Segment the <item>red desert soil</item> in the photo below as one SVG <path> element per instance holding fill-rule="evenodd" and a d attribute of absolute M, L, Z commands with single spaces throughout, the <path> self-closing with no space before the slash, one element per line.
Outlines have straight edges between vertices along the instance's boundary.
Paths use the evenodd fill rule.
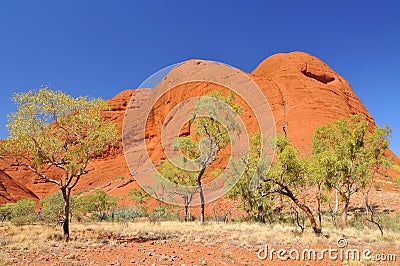
<path fill-rule="evenodd" d="M 252 73 L 244 73 L 257 83 L 268 101 L 275 119 L 277 132 L 282 133 L 282 129 L 285 125 L 288 139 L 305 154 L 310 150 L 311 137 L 316 126 L 331 122 L 339 117 L 348 117 L 353 114 L 363 113 L 373 126 L 374 121 L 347 81 L 319 59 L 309 54 L 302 52 L 293 52 L 286 54 L 276 54 L 267 58 L 257 66 Z M 90 193 L 100 188 L 112 194 L 119 195 L 126 193 L 132 188 L 139 186 L 131 177 L 125 160 L 122 148 L 109 150 L 101 157 L 91 162 L 89 166 L 95 170 L 82 177 L 74 192 Z M 166 158 L 160 146 L 160 133 L 158 129 L 162 126 L 165 117 L 175 105 L 190 97 L 201 95 L 216 89 L 225 90 L 222 86 L 206 82 L 192 82 L 177 86 L 171 92 L 164 95 L 156 103 L 146 125 L 146 140 L 151 158 L 154 162 Z M 0 161 L 0 168 L 9 177 L 5 183 L 1 178 L 0 190 L 7 191 L 7 197 L 0 198 L 0 203 L 26 197 L 40 199 L 58 190 L 55 185 L 37 181 L 32 173 L 22 168 L 11 168 Z M 149 88 L 123 91 L 107 102 L 112 107 L 110 111 L 105 112 L 104 117 L 115 122 L 121 132 L 126 108 L 130 100 L 134 102 L 136 108 L 141 108 L 141 104 L 149 98 L 152 92 Z M 385 204 L 386 209 L 397 210 L 400 206 L 398 198 L 399 188 L 382 179 L 379 195 L 379 204 Z M 208 205 L 207 209 L 209 216 L 217 212 L 224 216 L 231 209 L 231 215 L 237 214 L 237 202 L 225 199 L 220 199 Z M 242 117 L 250 134 L 257 129 L 256 120 L 251 110 L 246 110 Z M 174 75 L 180 75 L 189 79 L 191 73 L 180 72 L 179 68 L 174 68 Z M 54 176 L 63 174 L 55 169 L 50 169 L 48 175 Z M 390 151 L 386 152 L 399 164 L 400 160 Z M 190 133 L 188 128 L 182 128 L 182 134 Z M 201 60 L 190 60 L 184 63 L 201 62 Z M 222 162 L 228 154 L 224 154 Z"/>
<path fill-rule="evenodd" d="M 399 250 L 387 241 L 377 243 L 374 239 L 354 240 L 348 235 L 348 247 L 341 249 L 336 244 L 337 238 L 343 236 L 337 233 L 328 239 L 315 237 L 311 232 L 306 232 L 304 238 L 310 238 L 314 244 L 308 244 L 297 238 L 290 228 L 262 226 L 258 224 L 231 224 L 215 223 L 207 225 L 163 222 L 157 225 L 151 225 L 141 222 L 135 222 L 128 225 L 118 224 L 103 223 L 72 226 L 72 240 L 66 243 L 61 240 L 61 233 L 57 233 L 57 228 L 28 226 L 15 228 L 0 223 L 0 231 L 5 237 L 1 239 L 0 252 L 0 265 L 141 265 L 313 265 L 396 265 L 400 255 Z M 326 253 L 321 261 L 321 250 L 330 248 L 345 251 L 349 249 L 361 251 L 367 249 L 371 250 L 370 261 L 362 260 L 362 252 L 360 258 L 362 264 L 357 258 L 352 263 L 341 257 L 331 259 Z M 286 260 L 278 259 L 276 251 L 270 259 L 272 250 L 286 249 L 287 254 L 282 256 L 288 258 L 289 251 L 296 249 L 302 255 L 303 249 L 314 249 L 317 257 L 302 259 L 301 255 L 297 259 Z M 377 254 L 396 255 L 391 261 L 379 262 L 375 259 Z M 262 260 L 257 256 L 259 249 L 264 249 L 266 243 L 268 247 L 268 258 Z M 266 238 L 265 231 L 275 229 L 284 236 L 269 235 L 273 238 Z M 181 231 L 183 227 L 191 229 Z M 30 233 L 22 231 L 35 231 Z M 286 240 L 285 244 L 279 243 Z"/>

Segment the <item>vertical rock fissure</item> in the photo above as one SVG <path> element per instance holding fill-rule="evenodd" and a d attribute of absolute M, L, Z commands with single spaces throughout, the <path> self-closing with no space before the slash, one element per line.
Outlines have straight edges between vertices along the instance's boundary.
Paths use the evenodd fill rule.
<path fill-rule="evenodd" d="M 275 85 L 278 89 L 281 96 L 281 105 L 283 109 L 283 116 L 281 120 L 280 118 L 280 121 L 284 120 L 286 118 L 287 110 L 286 104 L 283 92 L 281 88 L 278 84 L 278 83 L 273 80 L 269 77 L 268 79 L 275 84 Z M 284 135 L 287 139 L 287 134 L 286 129 L 288 125 L 288 121 L 286 120 L 282 127 L 283 133 L 284 131 Z"/>

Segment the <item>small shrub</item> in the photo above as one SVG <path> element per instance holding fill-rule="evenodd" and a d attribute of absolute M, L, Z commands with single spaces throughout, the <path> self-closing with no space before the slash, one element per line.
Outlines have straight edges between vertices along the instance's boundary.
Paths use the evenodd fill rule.
<path fill-rule="evenodd" d="M 12 212 L 13 206 L 16 204 L 12 203 L 7 203 L 0 206 L 0 218 L 1 222 L 3 222 L 10 219 L 12 216 Z"/>
<path fill-rule="evenodd" d="M 102 190 L 99 190 L 94 194 L 89 195 L 82 198 L 82 210 L 91 214 L 93 220 L 103 221 L 108 219 L 112 217 L 112 213 L 118 205 L 117 197 L 106 193 Z"/>
<path fill-rule="evenodd" d="M 400 213 L 398 213 L 394 215 L 386 214 L 380 214 L 378 217 L 379 221 L 382 225 L 384 229 L 389 230 L 387 229 L 392 230 L 398 232 L 400 231 Z"/>
<path fill-rule="evenodd" d="M 165 220 L 173 220 L 178 218 L 178 216 L 177 214 L 172 212 L 172 208 L 171 205 L 167 204 L 166 206 L 160 205 L 154 208 L 153 211 L 148 214 L 148 216 L 150 220 L 151 223 L 158 223 Z"/>
<path fill-rule="evenodd" d="M 141 217 L 141 213 L 134 209 L 122 208 L 123 209 L 119 209 L 113 212 L 114 221 L 121 221 L 123 222 L 132 221 L 137 218 L 140 217 Z"/>
<path fill-rule="evenodd" d="M 20 216 L 14 217 L 10 220 L 13 225 L 18 226 L 22 226 L 30 224 L 34 222 L 37 218 L 37 216 L 35 215 L 30 215 L 26 216 Z"/>
<path fill-rule="evenodd" d="M 54 223 L 59 217 L 64 215 L 64 207 L 65 203 L 61 191 L 55 193 L 47 196 L 40 201 L 41 209 L 41 217 L 44 221 Z M 70 210 L 71 216 L 78 213 L 81 205 L 81 199 L 76 195 L 71 195 L 70 200 Z"/>
<path fill-rule="evenodd" d="M 20 200 L 15 203 L 12 208 L 12 217 L 16 217 L 29 216 L 35 214 L 35 201 L 27 199 L 22 199 L 24 200 Z"/>
<path fill-rule="evenodd" d="M 367 224 L 367 220 L 366 219 L 365 214 L 359 213 L 355 213 L 351 218 L 349 222 L 350 226 L 351 226 L 357 229 L 358 230 L 363 230 L 366 224 Z"/>
<path fill-rule="evenodd" d="M 141 217 L 143 217 L 147 216 L 148 208 L 146 205 L 146 203 L 151 197 L 148 193 L 141 188 L 132 188 L 129 192 L 128 197 L 129 195 L 129 200 L 135 203 L 136 203 L 136 207 L 137 211 Z"/>

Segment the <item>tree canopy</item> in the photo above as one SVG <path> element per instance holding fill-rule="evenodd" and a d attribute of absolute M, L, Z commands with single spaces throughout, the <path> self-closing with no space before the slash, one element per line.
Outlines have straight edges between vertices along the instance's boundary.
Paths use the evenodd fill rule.
<path fill-rule="evenodd" d="M 36 91 L 29 91 L 25 93 L 15 93 L 12 99 L 17 106 L 17 111 L 9 115 L 7 127 L 9 132 L 8 138 L 0 144 L 0 158 L 12 165 L 25 167 L 34 173 L 42 181 L 56 184 L 61 190 L 65 202 L 64 233 L 65 237 L 69 240 L 69 204 L 71 191 L 79 181 L 81 176 L 87 174 L 91 169 L 87 168 L 89 161 L 104 151 L 105 146 L 114 144 L 119 139 L 115 124 L 104 120 L 101 113 L 109 108 L 103 99 L 91 99 L 82 96 L 75 98 L 60 91 L 53 91 L 48 86 Z M 64 175 L 49 176 L 47 171 L 51 168 L 57 168 L 63 171 Z"/>

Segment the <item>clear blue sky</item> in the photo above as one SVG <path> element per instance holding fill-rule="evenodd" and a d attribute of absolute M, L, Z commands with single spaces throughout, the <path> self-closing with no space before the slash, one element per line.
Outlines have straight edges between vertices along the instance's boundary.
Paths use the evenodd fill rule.
<path fill-rule="evenodd" d="M 51 84 L 53 89 L 60 89 L 75 96 L 88 95 L 96 97 L 111 98 L 121 90 L 136 87 L 150 75 L 165 66 L 192 58 L 210 59 L 223 62 L 250 72 L 264 59 L 274 53 L 299 50 L 308 52 L 320 58 L 348 80 L 357 94 L 379 125 L 389 124 L 393 129 L 391 148 L 400 156 L 399 84 L 400 72 L 400 4 L 396 1 L 265 1 L 172 1 L 131 1 L 125 0 L 111 1 L 73 1 L 41 1 L 2 0 L 0 7 L 0 138 L 6 137 L 6 115 L 15 110 L 10 99 L 13 93 L 39 88 L 43 84 Z"/>

